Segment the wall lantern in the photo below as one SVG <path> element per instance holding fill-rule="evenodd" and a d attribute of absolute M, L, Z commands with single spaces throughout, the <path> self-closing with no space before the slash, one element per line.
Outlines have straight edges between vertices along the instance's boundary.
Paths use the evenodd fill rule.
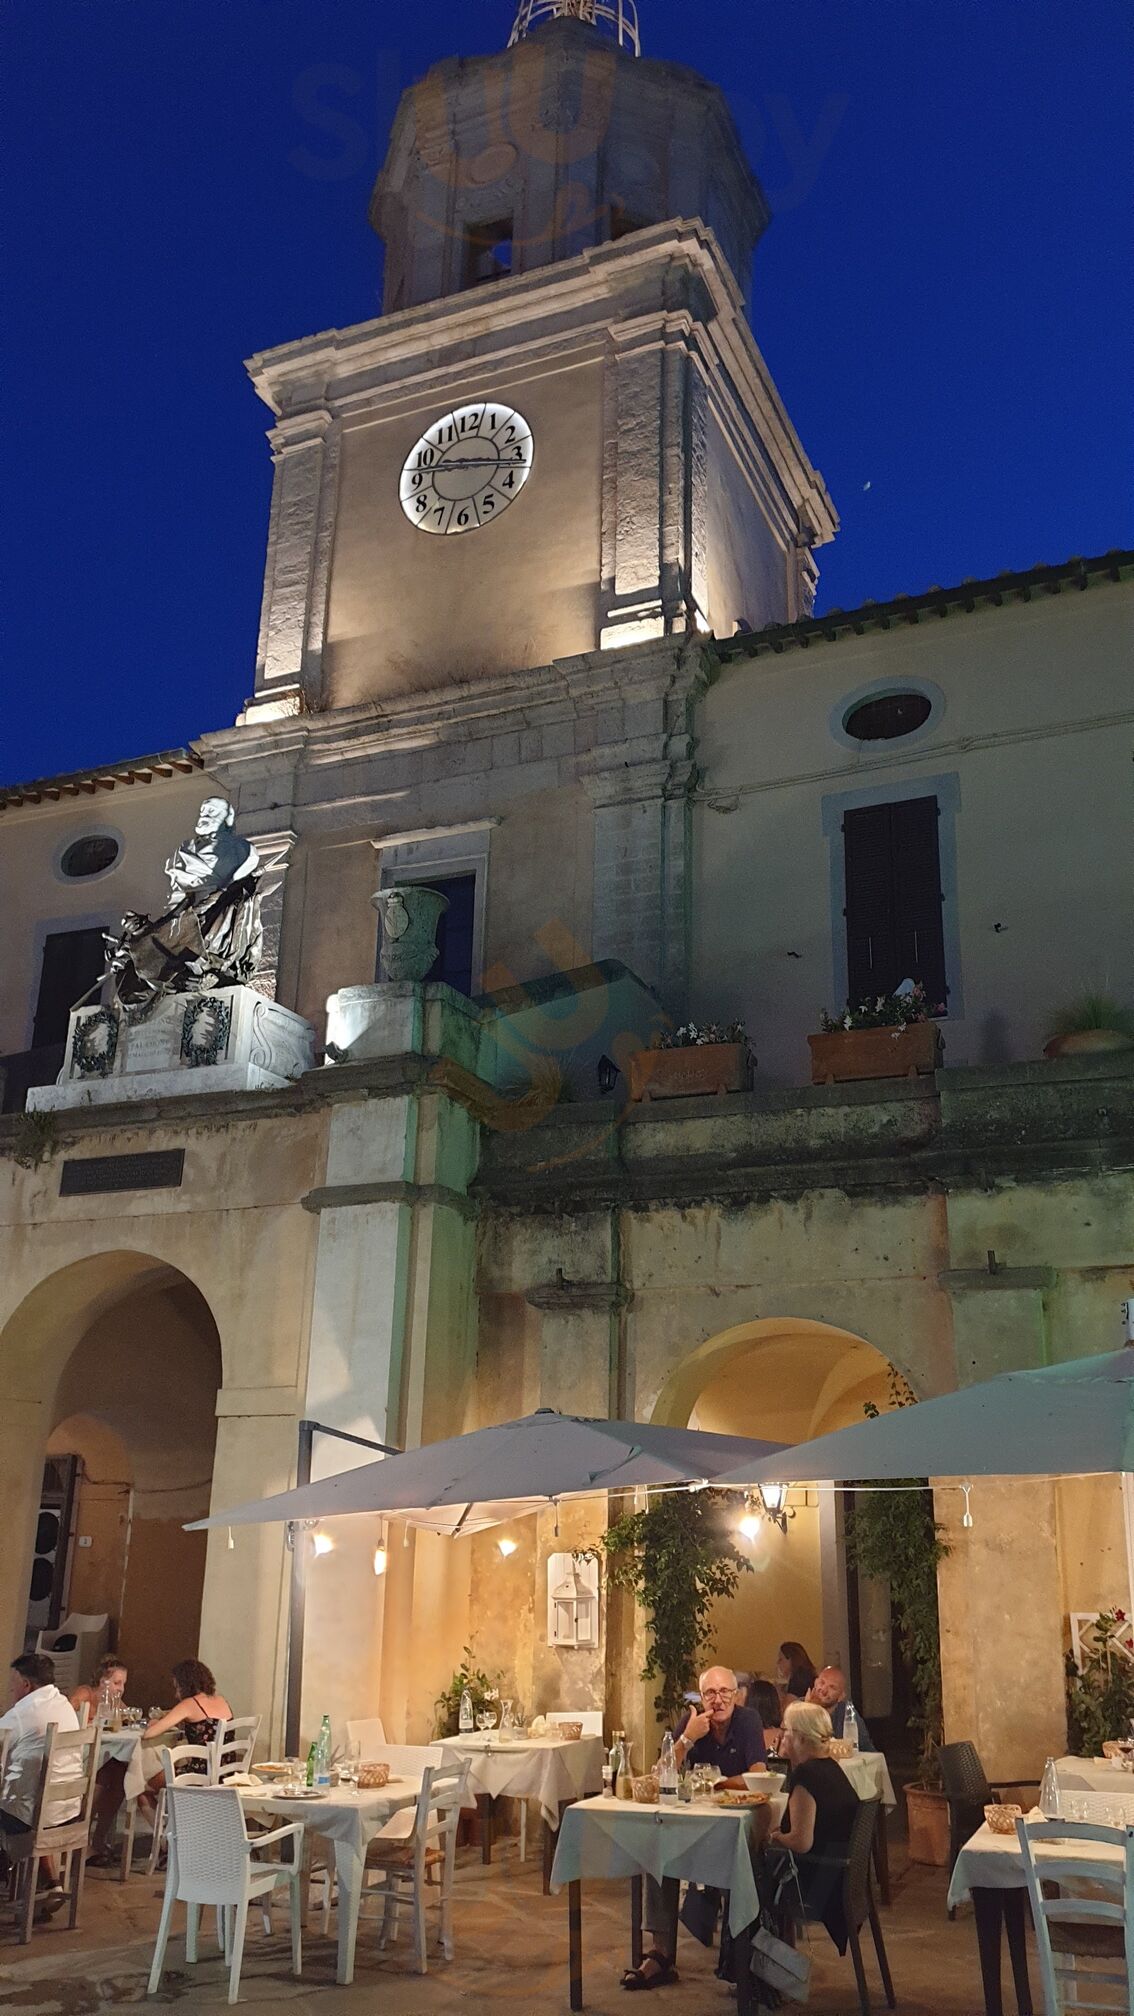
<path fill-rule="evenodd" d="M 788 1520 L 794 1516 L 787 1503 L 788 1486 L 784 1484 L 769 1484 L 756 1487 L 756 1493 L 765 1517 L 780 1528 L 781 1532 L 786 1532 Z"/>
<path fill-rule="evenodd" d="M 555 1647 L 584 1649 L 597 1647 L 599 1640 L 599 1563 L 590 1556 L 577 1558 L 568 1552 L 550 1555 L 548 1562 L 548 1643 Z"/>

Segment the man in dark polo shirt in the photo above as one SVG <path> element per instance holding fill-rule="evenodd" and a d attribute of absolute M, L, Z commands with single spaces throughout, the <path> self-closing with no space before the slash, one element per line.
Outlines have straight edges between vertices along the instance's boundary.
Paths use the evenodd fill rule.
<path fill-rule="evenodd" d="M 716 1767 L 724 1778 L 738 1776 L 767 1760 L 761 1719 L 754 1708 L 736 1705 L 737 1681 L 733 1670 L 718 1666 L 709 1669 L 700 1677 L 700 1711 L 688 1710 L 679 1723 L 674 1735 L 678 1761 L 683 1768 L 705 1763 Z"/>
<path fill-rule="evenodd" d="M 715 1665 L 700 1676 L 700 1709 L 685 1712 L 675 1733 L 675 1748 L 680 1768 L 701 1764 L 714 1764 L 724 1777 L 739 1776 L 766 1761 L 766 1749 L 760 1717 L 754 1709 L 736 1704 L 737 1680 L 733 1670 Z M 623 1988 L 649 1989 L 675 1976 L 673 1960 L 677 1928 L 667 1913 L 660 1883 L 647 1876 L 645 1888 L 645 1923 L 655 1942 L 638 1967 L 626 1970 L 622 1977 Z M 718 1892 L 706 1892 L 714 1921 L 719 1902 Z"/>

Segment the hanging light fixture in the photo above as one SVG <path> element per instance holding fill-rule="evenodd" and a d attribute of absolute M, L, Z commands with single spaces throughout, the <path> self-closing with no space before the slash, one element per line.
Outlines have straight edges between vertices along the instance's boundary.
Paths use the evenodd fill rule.
<path fill-rule="evenodd" d="M 507 1559 L 517 1550 L 518 1543 L 513 1538 L 505 1537 L 498 1540 L 497 1545 L 501 1556 Z"/>
<path fill-rule="evenodd" d="M 759 1538 L 764 1523 L 762 1515 L 755 1507 L 751 1499 L 747 1499 L 745 1512 L 738 1522 L 738 1531 L 747 1541 L 754 1542 Z"/>
<path fill-rule="evenodd" d="M 335 1543 L 331 1536 L 323 1532 L 315 1531 L 312 1535 L 312 1546 L 314 1554 L 319 1557 L 325 1556 L 333 1551 Z"/>

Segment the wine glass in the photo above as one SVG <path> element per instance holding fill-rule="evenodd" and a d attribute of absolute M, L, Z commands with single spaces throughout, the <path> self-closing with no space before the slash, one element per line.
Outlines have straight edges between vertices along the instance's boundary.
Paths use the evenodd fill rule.
<path fill-rule="evenodd" d="M 491 1733 L 496 1724 L 496 1710 L 491 1706 L 485 1706 L 478 1712 L 476 1719 L 478 1728 L 485 1734 L 487 1748 L 491 1748 Z"/>
<path fill-rule="evenodd" d="M 360 1741 L 348 1739 L 343 1746 L 339 1767 L 339 1782 L 349 1788 L 358 1789 L 361 1758 L 361 1750 Z"/>

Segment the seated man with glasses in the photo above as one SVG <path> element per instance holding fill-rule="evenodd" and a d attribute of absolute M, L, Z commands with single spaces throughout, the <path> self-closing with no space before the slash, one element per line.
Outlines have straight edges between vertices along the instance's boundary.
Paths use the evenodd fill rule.
<path fill-rule="evenodd" d="M 737 1704 L 737 1676 L 731 1669 L 714 1665 L 700 1676 L 700 1709 L 691 1706 L 681 1717 L 675 1732 L 675 1749 L 680 1769 L 700 1764 L 714 1765 L 724 1778 L 735 1778 L 766 1763 L 766 1751 L 761 1720 L 755 1709 Z M 677 1927 L 668 1920 L 661 1885 L 647 1876 L 645 1921 L 656 1942 L 637 1968 L 625 1970 L 621 1985 L 628 1990 L 650 1989 L 676 1978 L 673 1954 Z M 705 1943 L 711 1943 L 721 1896 L 715 1891 L 696 1892 L 699 1902 L 696 1916 L 701 1922 L 690 1924 L 688 1913 L 693 1893 L 687 1899 L 685 1921 Z"/>

